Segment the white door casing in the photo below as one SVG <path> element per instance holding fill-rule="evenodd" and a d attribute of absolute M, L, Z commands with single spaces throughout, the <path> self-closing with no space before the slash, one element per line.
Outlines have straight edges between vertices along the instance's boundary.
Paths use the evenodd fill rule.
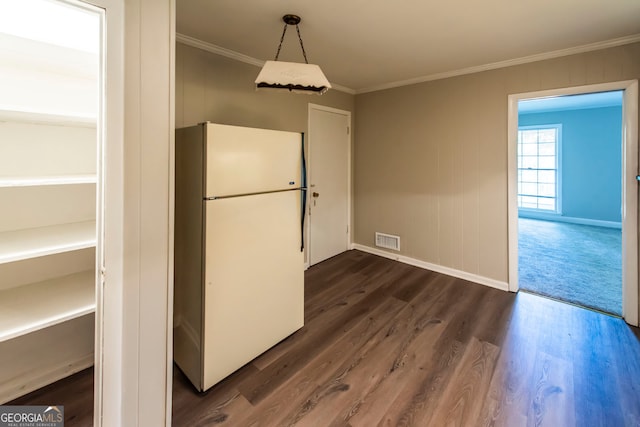
<path fill-rule="evenodd" d="M 508 203 L 509 291 L 517 292 L 519 288 L 518 281 L 518 218 L 517 195 L 517 145 L 518 123 L 518 102 L 525 99 L 540 98 L 620 90 L 624 91 L 623 100 L 622 135 L 623 170 L 622 175 L 622 239 L 623 281 L 622 287 L 623 307 L 623 317 L 627 323 L 638 327 L 638 314 L 639 310 L 638 297 L 638 183 L 636 179 L 638 172 L 638 80 L 631 80 L 550 90 L 509 95 L 508 100 Z"/>
<path fill-rule="evenodd" d="M 97 250 L 98 266 L 104 273 L 105 284 L 98 286 L 96 306 L 96 357 L 94 415 L 94 426 L 139 425 L 169 426 L 171 422 L 172 356 L 172 305 L 173 211 L 174 138 L 175 0 L 68 0 L 64 0 L 70 3 L 86 3 L 104 9 L 103 54 L 101 65 L 103 95 L 99 115 L 102 124 L 103 150 L 98 173 L 104 187 L 99 189 L 102 204 L 98 206 L 99 237 Z"/>
<path fill-rule="evenodd" d="M 123 249 L 121 240 L 123 219 L 120 214 L 123 204 L 121 171 L 123 167 L 122 157 L 124 121 L 123 113 L 124 95 L 123 52 L 124 34 L 124 2 L 120 0 L 64 0 L 73 5 L 94 7 L 102 10 L 100 43 L 101 47 L 99 63 L 99 102 L 97 120 L 98 131 L 97 190 L 96 224 L 97 228 L 96 257 L 97 282 L 96 287 L 94 393 L 94 407 L 93 414 L 94 426 L 100 426 L 121 418 L 119 397 L 122 387 L 121 331 L 122 327 L 118 314 L 123 310 L 117 286 L 112 287 L 108 293 L 104 290 L 105 273 L 108 269 L 110 279 L 119 284 L 123 273 L 122 257 Z M 111 366 L 105 378 L 105 366 Z"/>
<path fill-rule="evenodd" d="M 307 194 L 308 204 L 308 264 L 313 265 L 347 250 L 349 246 L 350 234 L 350 198 L 351 118 L 350 112 L 317 105 L 309 104 L 309 147 L 308 190 Z"/>

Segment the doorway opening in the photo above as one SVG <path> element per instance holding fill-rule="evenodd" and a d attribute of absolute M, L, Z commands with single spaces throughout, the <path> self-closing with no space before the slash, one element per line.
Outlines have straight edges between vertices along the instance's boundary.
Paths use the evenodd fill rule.
<path fill-rule="evenodd" d="M 102 50 L 104 10 L 83 3 L 58 0 L 10 0 L 0 4 L 0 197 L 3 201 L 0 224 L 0 405 L 93 365 L 95 358 L 95 319 L 99 250 L 102 133 L 99 119 L 102 107 Z"/>
<path fill-rule="evenodd" d="M 509 96 L 509 287 L 513 292 L 521 289 L 624 317 L 627 322 L 636 325 L 638 320 L 637 253 L 637 194 L 636 179 L 638 163 L 637 132 L 637 81 L 631 81 L 514 95 Z"/>
<path fill-rule="evenodd" d="M 519 285 L 523 290 L 616 315 L 622 316 L 621 206 L 622 148 L 621 126 L 622 122 L 622 91 L 605 92 L 538 99 L 526 99 L 518 101 L 518 221 Z"/>

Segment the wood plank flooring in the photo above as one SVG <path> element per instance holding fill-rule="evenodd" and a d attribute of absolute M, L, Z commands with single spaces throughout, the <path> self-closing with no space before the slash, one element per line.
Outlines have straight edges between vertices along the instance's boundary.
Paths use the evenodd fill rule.
<path fill-rule="evenodd" d="M 511 294 L 356 251 L 350 251 L 310 268 L 305 274 L 305 327 L 206 392 L 199 395 L 178 368 L 174 369 L 173 426 L 181 426 L 573 426 L 640 426 L 640 332 L 620 319 L 524 293 Z M 91 369 L 20 399 L 16 403 L 64 403 L 68 426 L 91 426 Z"/>

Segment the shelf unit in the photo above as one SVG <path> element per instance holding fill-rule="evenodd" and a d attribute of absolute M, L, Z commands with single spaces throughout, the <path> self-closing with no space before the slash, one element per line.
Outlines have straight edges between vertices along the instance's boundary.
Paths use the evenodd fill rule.
<path fill-rule="evenodd" d="M 0 404 L 90 366 L 93 361 L 93 321 L 95 309 L 95 289 L 96 203 L 98 138 L 96 124 L 97 92 L 97 56 L 71 49 L 0 33 L 0 174 L 0 198 L 4 203 L 0 215 Z"/>
<path fill-rule="evenodd" d="M 0 292 L 0 342 L 5 341 L 94 312 L 95 308 L 95 274 L 93 270 L 88 270 L 83 272 L 5 290 Z"/>
<path fill-rule="evenodd" d="M 0 264 L 28 259 L 86 248 L 94 247 L 96 243 L 96 228 L 95 221 L 84 221 L 86 222 L 73 223 L 19 230 L 0 233 Z M 0 334 L 2 333 L 0 323 Z"/>
<path fill-rule="evenodd" d="M 53 124 L 61 126 L 84 127 L 95 127 L 96 120 L 96 116 L 91 114 L 85 114 L 74 112 L 47 111 L 43 110 L 22 108 L 17 106 L 0 105 L 0 121 L 9 122 L 20 122 L 36 124 Z"/>
<path fill-rule="evenodd" d="M 52 185 L 83 184 L 96 184 L 97 180 L 95 175 L 80 174 L 76 175 L 66 175 L 32 176 L 23 177 L 17 176 L 12 177 L 10 176 L 6 177 L 0 176 L 0 188 L 11 187 L 47 186 Z"/>
<path fill-rule="evenodd" d="M 37 113 L 31 118 L 26 113 L 10 114 L 5 110 L 0 113 L 0 189 L 0 197 L 8 206 L 0 214 L 0 352 L 20 362 L 0 365 L 0 404 L 90 366 L 93 361 L 93 336 L 90 327 L 95 309 L 95 262 L 96 230 L 95 214 L 97 177 L 95 172 L 97 151 L 95 125 L 75 117 L 64 119 L 54 114 Z M 61 339 L 53 342 L 42 360 L 34 358 L 33 354 L 45 336 L 55 336 Z"/>

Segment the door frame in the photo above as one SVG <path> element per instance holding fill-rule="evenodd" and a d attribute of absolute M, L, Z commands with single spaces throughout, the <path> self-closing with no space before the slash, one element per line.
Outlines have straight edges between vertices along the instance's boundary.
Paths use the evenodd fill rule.
<path fill-rule="evenodd" d="M 61 0 L 71 5 L 91 10 L 101 10 L 99 76 L 98 137 L 96 226 L 97 230 L 96 249 L 96 293 L 94 352 L 94 396 L 93 419 L 94 426 L 101 426 L 105 420 L 105 411 L 109 412 L 107 420 L 120 419 L 122 413 L 113 410 L 120 407 L 119 396 L 122 385 L 121 378 L 122 361 L 120 355 L 122 350 L 120 337 L 122 325 L 111 320 L 123 308 L 117 286 L 105 293 L 105 274 L 108 268 L 109 276 L 117 280 L 123 277 L 122 240 L 115 237 L 122 235 L 123 225 L 122 211 L 124 203 L 122 192 L 123 180 L 122 171 L 124 167 L 123 157 L 124 109 L 124 2 L 120 0 Z M 105 366 L 109 366 L 109 380 L 105 380 Z M 109 230 L 109 239 L 105 230 Z"/>
<path fill-rule="evenodd" d="M 103 142 L 99 171 L 98 238 L 97 242 L 96 319 L 93 426 L 130 425 L 171 425 L 173 362 L 172 351 L 173 315 L 173 205 L 175 109 L 175 0 L 69 0 L 62 0 L 72 4 L 91 5 L 105 10 L 102 44 L 103 52 L 100 64 L 102 76 L 102 102 L 98 113 L 103 125 L 102 134 Z M 153 210 L 153 220 L 148 219 Z"/>
<path fill-rule="evenodd" d="M 508 254 L 508 290 L 515 293 L 519 290 L 518 277 L 518 218 L 517 195 L 517 146 L 518 124 L 518 101 L 527 99 L 623 90 L 622 124 L 622 194 L 622 245 L 623 277 L 622 281 L 623 317 L 628 324 L 638 326 L 638 215 L 638 184 L 636 178 L 638 171 L 638 80 L 633 80 L 623 81 L 514 94 L 508 95 Z"/>
<path fill-rule="evenodd" d="M 346 235 L 346 246 L 347 250 L 352 249 L 352 231 L 353 227 L 352 220 L 352 161 L 353 139 L 352 112 L 318 104 L 308 103 L 308 119 L 307 124 L 308 136 L 305 149 L 307 160 L 306 164 L 307 168 L 307 178 L 309 182 L 312 175 L 312 167 L 311 144 L 313 140 L 313 136 L 311 132 L 311 114 L 313 110 L 334 113 L 346 116 L 348 124 L 347 170 L 347 221 L 348 229 Z M 312 238 L 311 233 L 311 218 L 310 214 L 311 208 L 311 193 L 310 188 L 307 192 L 307 209 L 305 210 L 306 220 L 305 232 L 307 237 L 305 248 L 305 270 L 310 266 L 310 259 L 311 247 L 310 242 Z"/>

